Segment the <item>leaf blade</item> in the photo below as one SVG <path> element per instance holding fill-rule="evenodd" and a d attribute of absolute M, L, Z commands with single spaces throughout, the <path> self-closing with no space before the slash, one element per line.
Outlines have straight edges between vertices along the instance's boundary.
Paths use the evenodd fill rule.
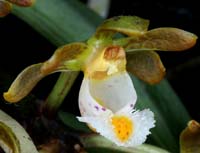
<path fill-rule="evenodd" d="M 153 85 L 148 85 L 140 81 L 136 78 L 133 76 L 131 76 L 138 96 L 138 100 L 136 104 L 136 109 L 142 109 L 149 108 L 154 112 L 156 123 L 156 127 L 152 129 L 152 133 L 149 137 L 149 142 L 150 142 L 168 150 L 171 152 L 179 152 L 179 147 L 178 140 L 179 134 L 185 126 L 185 125 L 190 119 L 190 117 L 187 111 L 184 107 L 179 98 L 175 93 L 169 84 L 166 80 L 162 80 L 159 84 Z M 147 141 L 148 143 L 148 138 Z"/>
<path fill-rule="evenodd" d="M 78 121 L 78 119 L 72 114 L 66 112 L 60 111 L 59 110 L 58 115 L 59 119 L 66 125 L 69 127 L 70 127 L 76 130 L 85 132 L 87 133 L 91 133 L 91 131 L 86 124 L 83 123 Z"/>
<path fill-rule="evenodd" d="M 71 0 L 65 1 L 67 0 L 59 0 L 59 4 L 57 0 L 51 0 L 51 3 L 47 0 L 38 0 L 32 7 L 21 9 L 21 7 L 13 6 L 12 13 L 20 18 L 24 20 L 37 31 L 45 37 L 56 46 L 60 46 L 65 44 L 68 42 L 79 42 L 87 39 L 95 31 L 95 27 L 103 20 L 99 16 L 95 14 L 90 10 L 86 9 L 84 5 L 77 1 Z M 76 23 L 81 23 L 81 27 L 79 24 Z"/>
<path fill-rule="evenodd" d="M 146 144 L 143 144 L 139 146 L 132 148 L 134 147 L 121 147 L 117 146 L 110 141 L 101 136 L 97 135 L 89 135 L 85 136 L 82 136 L 80 139 L 86 149 L 90 149 L 94 148 L 105 151 L 110 151 L 108 150 L 118 153 L 170 153 L 167 151 L 154 146 Z"/>
<path fill-rule="evenodd" d="M 34 153 L 38 153 L 38 152 L 30 137 L 29 136 L 22 126 L 12 118 L 5 113 L 1 110 L 0 111 L 0 147 L 5 148 L 3 149 L 8 149 L 9 147 L 9 150 L 5 150 L 6 153 L 9 153 L 9 151 L 13 151 L 13 153 L 25 153 L 29 152 Z M 7 146 L 3 146 L 2 143 L 5 144 L 10 144 L 10 146 L 8 145 L 8 148 L 5 147 Z M 8 136 L 4 139 L 3 138 L 4 136 Z"/>

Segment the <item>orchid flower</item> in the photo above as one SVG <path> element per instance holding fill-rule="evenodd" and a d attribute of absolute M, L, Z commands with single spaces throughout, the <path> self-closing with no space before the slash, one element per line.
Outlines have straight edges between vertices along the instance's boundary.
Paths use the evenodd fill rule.
<path fill-rule="evenodd" d="M 5 99 L 10 102 L 17 102 L 27 95 L 38 82 L 47 75 L 59 71 L 84 71 L 84 76 L 79 95 L 79 106 L 82 117 L 78 117 L 79 121 L 87 123 L 89 127 L 120 146 L 136 146 L 144 143 L 147 137 L 150 133 L 150 129 L 155 126 L 154 114 L 148 109 L 140 111 L 136 110 L 135 105 L 137 99 L 137 95 L 134 86 L 126 68 L 135 75 L 141 79 L 151 84 L 159 82 L 164 77 L 165 69 L 158 54 L 152 50 L 162 50 L 167 51 L 171 50 L 178 51 L 187 49 L 191 47 L 195 44 L 197 38 L 194 34 L 175 28 L 160 28 L 147 31 L 148 27 L 149 21 L 135 16 L 120 16 L 106 20 L 102 25 L 97 28 L 96 32 L 86 43 L 82 42 L 72 43 L 58 48 L 50 59 L 43 63 L 36 64 L 28 67 L 20 73 L 4 96 Z M 121 33 L 129 37 L 115 37 L 117 33 Z"/>
<path fill-rule="evenodd" d="M 78 117 L 79 121 L 85 122 L 94 130 L 115 143 L 120 146 L 134 146 L 142 144 L 146 140 L 146 136 L 150 133 L 149 129 L 155 126 L 154 124 L 155 122 L 153 113 L 148 109 L 141 111 L 136 111 L 134 108 L 137 99 L 137 95 L 133 85 L 132 81 L 125 68 L 126 62 L 125 54 L 124 49 L 116 46 L 106 48 L 101 55 L 98 56 L 97 60 L 91 61 L 84 72 L 84 78 L 81 87 L 79 95 L 79 106 L 82 117 Z"/>

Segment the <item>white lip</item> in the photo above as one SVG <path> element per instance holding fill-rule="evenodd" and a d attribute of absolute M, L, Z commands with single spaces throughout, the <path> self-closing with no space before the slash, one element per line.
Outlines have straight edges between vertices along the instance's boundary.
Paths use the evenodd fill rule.
<path fill-rule="evenodd" d="M 128 73 L 124 72 L 122 73 L 118 73 L 114 75 L 110 76 L 105 79 L 101 80 L 93 80 L 95 79 L 84 78 L 81 87 L 79 94 L 79 106 L 81 113 L 82 116 L 96 116 L 98 115 L 112 112 L 113 113 L 124 111 L 132 110 L 133 109 L 137 99 L 136 91 L 135 90 L 132 81 L 129 76 Z"/>
<path fill-rule="evenodd" d="M 85 77 L 82 83 L 79 95 L 79 106 L 82 116 L 77 118 L 79 121 L 87 123 L 90 127 L 98 133 L 112 141 L 116 144 L 120 146 L 125 146 L 127 147 L 132 146 L 136 146 L 144 143 L 147 137 L 150 133 L 150 129 L 155 126 L 154 114 L 148 109 L 141 111 L 135 111 L 134 107 L 137 99 L 136 91 L 135 90 L 131 79 L 128 74 L 129 73 L 124 72 L 120 72 L 101 80 L 92 79 Z M 112 117 L 116 115 L 117 116 L 123 116 L 129 118 L 132 123 L 133 127 L 133 132 L 127 140 L 123 142 L 118 138 L 114 130 L 115 127 L 112 123 Z"/>

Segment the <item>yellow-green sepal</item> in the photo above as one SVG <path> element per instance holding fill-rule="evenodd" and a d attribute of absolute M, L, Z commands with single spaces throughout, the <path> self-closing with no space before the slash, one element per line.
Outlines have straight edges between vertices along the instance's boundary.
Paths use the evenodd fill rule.
<path fill-rule="evenodd" d="M 32 65 L 24 69 L 17 77 L 13 82 L 8 90 L 8 91 L 3 94 L 5 100 L 12 103 L 17 102 L 19 101 L 30 93 L 30 92 L 36 85 L 41 79 L 50 74 L 59 71 L 77 71 L 81 70 L 85 60 L 89 54 L 89 50 L 88 52 L 87 47 L 84 43 L 73 43 L 61 47 L 56 50 L 52 57 L 48 60 L 46 62 Z"/>
<path fill-rule="evenodd" d="M 8 91 L 3 93 L 3 96 L 6 101 L 13 103 L 20 101 L 23 98 L 30 92 L 41 79 L 46 76 L 45 74 L 41 72 L 41 69 L 43 65 L 43 63 L 38 63 L 40 64 L 35 64 L 28 67 L 23 70 L 17 77 L 13 82 L 9 88 Z"/>
<path fill-rule="evenodd" d="M 107 33 L 108 32 L 114 32 L 111 34 L 120 33 L 130 36 L 135 35 L 140 35 L 147 31 L 149 23 L 149 21 L 136 16 L 117 16 L 106 20 L 98 27 L 96 31 L 96 35 L 103 32 Z"/>
<path fill-rule="evenodd" d="M 57 49 L 54 53 L 50 59 L 45 62 L 44 63 L 42 69 L 43 73 L 51 73 L 57 71 L 77 71 L 81 70 L 82 67 L 86 58 L 89 56 L 90 52 L 90 51 L 85 43 L 77 42 L 75 43 L 73 43 L 62 46 Z"/>

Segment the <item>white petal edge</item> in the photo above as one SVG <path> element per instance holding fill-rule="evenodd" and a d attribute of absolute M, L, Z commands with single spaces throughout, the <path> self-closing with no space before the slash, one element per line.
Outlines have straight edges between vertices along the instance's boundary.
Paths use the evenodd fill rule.
<path fill-rule="evenodd" d="M 125 112 L 115 114 L 117 115 L 121 115 L 126 116 L 130 118 L 134 124 L 134 131 L 133 133 L 127 141 L 123 142 L 120 141 L 115 135 L 113 127 L 111 123 L 111 118 L 112 118 L 114 114 L 112 115 L 106 115 L 94 117 L 89 116 L 87 117 L 78 117 L 79 121 L 87 123 L 95 129 L 96 129 L 96 132 L 110 140 L 119 146 L 132 147 L 134 147 L 140 145 L 146 141 L 147 137 L 151 132 L 150 131 L 151 128 L 155 127 L 154 113 L 149 110 L 150 109 L 146 109 L 141 111 L 129 112 L 125 113 Z"/>

